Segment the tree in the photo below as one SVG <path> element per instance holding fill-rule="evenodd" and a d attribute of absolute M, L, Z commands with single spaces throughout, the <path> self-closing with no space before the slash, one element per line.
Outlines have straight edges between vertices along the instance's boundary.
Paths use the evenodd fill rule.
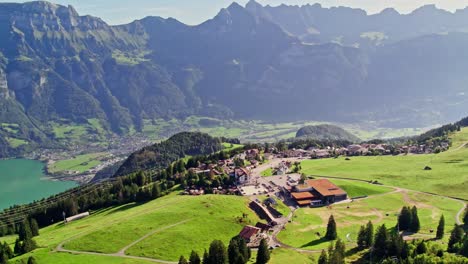
<path fill-rule="evenodd" d="M 357 244 L 359 249 L 365 249 L 367 247 L 366 240 L 367 236 L 365 227 L 363 226 L 361 226 L 359 231 L 358 233 Z"/>
<path fill-rule="evenodd" d="M 328 264 L 344 264 L 345 262 L 345 246 L 343 242 L 339 239 L 336 242 L 335 246 L 331 243 L 328 249 Z"/>
<path fill-rule="evenodd" d="M 232 264 L 243 264 L 247 263 L 250 258 L 250 252 L 245 241 L 242 237 L 238 236 L 236 236 L 232 238 L 228 247 L 228 251 L 229 263 Z"/>
<path fill-rule="evenodd" d="M 466 234 L 463 240 L 463 243 L 461 248 L 459 252 L 459 254 L 465 257 L 468 257 L 468 234 Z"/>
<path fill-rule="evenodd" d="M 8 260 L 9 260 L 8 256 L 3 252 L 0 252 L 0 264 L 8 264 Z"/>
<path fill-rule="evenodd" d="M 30 222 L 30 225 L 32 236 L 35 237 L 39 235 L 39 227 L 37 222 L 33 217 Z"/>
<path fill-rule="evenodd" d="M 189 264 L 189 263 L 185 258 L 184 256 L 180 256 L 178 263 L 179 264 Z"/>
<path fill-rule="evenodd" d="M 392 256 L 400 257 L 401 255 L 402 249 L 404 242 L 402 236 L 400 236 L 398 232 L 392 232 L 390 235 L 390 239 L 388 243 L 387 250 L 387 255 Z"/>
<path fill-rule="evenodd" d="M 32 256 L 28 258 L 28 260 L 27 264 L 37 264 L 37 263 L 36 259 Z"/>
<path fill-rule="evenodd" d="M 371 221 L 369 221 L 366 226 L 366 243 L 367 247 L 371 247 L 373 243 L 374 237 L 374 229 L 373 225 Z"/>
<path fill-rule="evenodd" d="M 444 235 L 445 222 L 444 215 L 441 215 L 438 225 L 436 235 L 436 239 L 442 239 Z"/>
<path fill-rule="evenodd" d="M 267 264 L 270 258 L 270 252 L 268 248 L 268 244 L 266 240 L 264 239 L 262 239 L 260 243 L 258 251 L 256 260 L 256 264 Z"/>
<path fill-rule="evenodd" d="M 161 195 L 161 189 L 159 183 L 154 183 L 152 187 L 152 193 L 151 195 L 153 199 L 159 198 Z"/>
<path fill-rule="evenodd" d="M 408 230 L 410 227 L 412 220 L 412 213 L 409 207 L 405 206 L 401 209 L 401 211 L 398 218 L 398 231 L 404 230 Z"/>
<path fill-rule="evenodd" d="M 458 244 L 462 241 L 464 233 L 464 232 L 463 228 L 459 225 L 455 225 L 453 230 L 451 232 L 450 239 L 449 237 L 448 247 L 447 251 L 451 253 L 457 253 L 458 249 Z"/>
<path fill-rule="evenodd" d="M 21 241 L 20 241 L 18 237 L 15 242 L 14 250 L 14 254 L 19 255 L 23 254 L 23 250 Z"/>
<path fill-rule="evenodd" d="M 325 250 L 322 250 L 321 254 L 318 261 L 318 264 L 328 264 L 328 256 Z"/>
<path fill-rule="evenodd" d="M 201 260 L 199 255 L 198 254 L 198 253 L 193 250 L 192 251 L 189 259 L 189 263 L 192 264 L 201 264 Z"/>
<path fill-rule="evenodd" d="M 3 253 L 5 253 L 9 259 L 13 258 L 14 256 L 14 254 L 12 250 L 9 245 L 5 242 L 3 244 Z M 1 245 L 0 247 L 1 249 Z"/>
<path fill-rule="evenodd" d="M 420 228 L 420 223 L 418 215 L 416 206 L 413 206 L 412 210 L 411 208 L 411 217 L 410 230 L 415 233 L 419 232 Z"/>
<path fill-rule="evenodd" d="M 465 227 L 468 227 L 468 205 L 467 207 L 466 205 L 465 210 L 463 221 Z"/>
<path fill-rule="evenodd" d="M 227 264 L 228 262 L 228 258 L 226 248 L 222 241 L 218 240 L 214 240 L 210 245 L 209 252 L 208 263 L 211 264 Z"/>
<path fill-rule="evenodd" d="M 410 255 L 410 249 L 408 243 L 405 241 L 404 240 L 403 246 L 401 252 L 401 258 L 403 259 L 407 259 Z"/>
<path fill-rule="evenodd" d="M 20 228 L 18 234 L 19 235 L 19 239 L 20 241 L 24 241 L 32 238 L 32 233 L 29 220 L 28 219 L 24 219 L 20 226 Z"/>
<path fill-rule="evenodd" d="M 388 238 L 387 228 L 386 227 L 384 223 L 383 225 L 378 228 L 377 229 L 374 241 L 374 249 L 375 255 L 379 256 L 380 257 L 384 257 L 386 254 L 386 250 Z"/>
<path fill-rule="evenodd" d="M 209 264 L 209 255 L 207 251 L 206 252 L 206 248 L 203 255 L 202 264 Z"/>
<path fill-rule="evenodd" d="M 416 253 L 419 254 L 423 254 L 427 253 L 427 249 L 426 245 L 424 241 L 422 241 L 417 245 L 416 249 Z"/>
<path fill-rule="evenodd" d="M 328 222 L 327 226 L 327 230 L 325 236 L 326 239 L 331 240 L 335 240 L 337 237 L 337 230 L 336 223 L 334 219 L 333 215 L 331 215 Z"/>

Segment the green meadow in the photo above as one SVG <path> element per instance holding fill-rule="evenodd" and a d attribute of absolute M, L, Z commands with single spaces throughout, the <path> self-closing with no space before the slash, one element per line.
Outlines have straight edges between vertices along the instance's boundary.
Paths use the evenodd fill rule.
<path fill-rule="evenodd" d="M 307 160 L 301 163 L 303 173 L 310 175 L 332 176 L 343 177 L 373 181 L 376 180 L 383 184 L 388 185 L 426 192 L 435 193 L 464 199 L 468 199 L 468 174 L 466 173 L 468 168 L 468 148 L 464 145 L 468 140 L 468 128 L 464 128 L 461 132 L 456 133 L 452 135 L 452 147 L 447 151 L 439 154 L 421 155 L 407 155 L 391 156 L 351 157 L 349 161 L 342 157 L 337 159 Z M 431 167 L 433 170 L 423 170 L 427 166 Z"/>
<path fill-rule="evenodd" d="M 103 153 L 94 153 L 92 154 L 86 154 L 77 156 L 71 159 L 58 161 L 48 166 L 49 173 L 57 173 L 67 171 L 78 171 L 81 173 L 87 171 L 92 168 L 100 164 L 99 158 L 103 156 Z"/>
<path fill-rule="evenodd" d="M 348 244 L 348 248 L 354 247 L 357 236 L 360 226 L 366 224 L 369 220 L 373 222 L 375 227 L 384 223 L 389 229 L 396 226 L 398 213 L 404 205 L 415 206 L 418 208 L 418 213 L 421 224 L 421 229 L 419 233 L 412 235 L 415 237 L 432 238 L 436 235 L 430 232 L 436 229 L 440 216 L 443 214 L 446 220 L 446 225 L 445 229 L 446 233 L 445 240 L 447 240 L 450 231 L 456 221 L 455 217 L 463 205 L 460 201 L 424 194 L 404 191 L 402 192 L 392 192 L 384 194 L 372 196 L 368 198 L 355 200 L 351 203 L 335 204 L 330 207 L 314 208 L 301 208 L 295 211 L 292 221 L 286 225 L 285 230 L 280 233 L 278 237 L 281 242 L 294 247 L 311 250 L 317 250 L 326 249 L 330 243 L 322 238 L 326 231 L 326 226 L 330 215 L 333 215 L 337 224 L 338 236 Z"/>

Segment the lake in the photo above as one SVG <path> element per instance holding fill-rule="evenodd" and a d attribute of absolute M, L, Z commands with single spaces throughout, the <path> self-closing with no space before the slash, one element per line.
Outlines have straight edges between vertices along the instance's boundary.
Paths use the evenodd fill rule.
<path fill-rule="evenodd" d="M 29 203 L 35 200 L 39 200 L 64 191 L 78 185 L 74 182 L 50 181 L 52 180 L 47 179 L 43 171 L 44 163 L 39 161 L 22 159 L 16 159 L 12 160 L 0 160 L 0 210 L 4 209 L 16 204 L 24 204 Z"/>

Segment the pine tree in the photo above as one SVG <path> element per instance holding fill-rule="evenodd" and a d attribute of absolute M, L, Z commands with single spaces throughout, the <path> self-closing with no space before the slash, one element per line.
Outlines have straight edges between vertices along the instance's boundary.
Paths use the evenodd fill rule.
<path fill-rule="evenodd" d="M 210 245 L 208 263 L 211 264 L 226 264 L 228 263 L 228 259 L 227 252 L 226 248 L 222 241 L 218 240 L 214 240 Z"/>
<path fill-rule="evenodd" d="M 230 241 L 228 248 L 228 253 L 229 263 L 232 264 L 238 264 L 236 263 L 242 264 L 246 262 L 244 258 L 241 254 L 239 248 L 238 240 L 234 238 Z"/>
<path fill-rule="evenodd" d="M 7 257 L 6 253 L 2 252 L 0 252 L 0 264 L 8 264 L 8 259 L 9 261 L 8 255 Z"/>
<path fill-rule="evenodd" d="M 386 254 L 386 250 L 388 238 L 388 235 L 387 230 L 385 224 L 384 224 L 377 229 L 374 241 L 374 251 L 376 256 L 380 257 L 384 257 Z"/>
<path fill-rule="evenodd" d="M 409 229 L 412 222 L 412 214 L 410 208 L 406 206 L 404 206 L 401 210 L 401 211 L 398 218 L 398 231 L 407 230 Z"/>
<path fill-rule="evenodd" d="M 32 256 L 28 258 L 28 260 L 27 264 L 37 264 L 37 262 L 33 256 Z"/>
<path fill-rule="evenodd" d="M 369 221 L 366 226 L 366 237 L 367 235 L 366 241 L 367 247 L 371 247 L 373 245 L 374 235 L 374 229 L 373 225 L 371 221 Z"/>
<path fill-rule="evenodd" d="M 268 244 L 266 240 L 264 239 L 262 239 L 259 247 L 256 260 L 256 264 L 267 264 L 270 258 L 270 252 L 268 248 Z"/>
<path fill-rule="evenodd" d="M 193 250 L 192 250 L 189 260 L 190 264 L 201 264 L 201 260 L 199 255 L 198 254 L 198 253 Z"/>
<path fill-rule="evenodd" d="M 153 199 L 155 199 L 161 197 L 161 189 L 159 183 L 154 183 L 152 187 L 152 190 L 151 195 Z"/>
<path fill-rule="evenodd" d="M 468 205 L 467 207 L 466 205 L 465 210 L 463 221 L 465 227 L 468 227 Z"/>
<path fill-rule="evenodd" d="M 184 256 L 180 256 L 178 263 L 179 264 L 189 264 L 187 260 L 186 260 Z"/>
<path fill-rule="evenodd" d="M 420 228 L 420 223 L 418 215 L 416 206 L 413 206 L 412 210 L 411 208 L 411 219 L 410 230 L 415 233 L 419 232 Z"/>
<path fill-rule="evenodd" d="M 408 243 L 405 241 L 404 241 L 401 253 L 401 258 L 403 259 L 407 259 L 410 255 L 410 249 Z"/>
<path fill-rule="evenodd" d="M 399 258 L 401 256 L 403 244 L 404 244 L 403 238 L 396 232 L 392 232 L 390 235 L 390 240 L 387 247 L 387 254 L 390 256 L 395 256 Z"/>
<path fill-rule="evenodd" d="M 207 251 L 205 250 L 203 255 L 202 264 L 209 264 L 209 255 Z"/>
<path fill-rule="evenodd" d="M 30 223 L 28 219 L 26 219 L 21 223 L 20 228 L 18 234 L 19 235 L 19 239 L 20 241 L 24 241 L 32 238 L 32 232 L 30 227 Z"/>
<path fill-rule="evenodd" d="M 458 225 L 455 225 L 453 230 L 451 232 L 450 239 L 449 237 L 448 247 L 447 251 L 451 253 L 457 253 L 457 249 L 456 245 L 462 241 L 464 233 L 464 231 L 462 227 Z"/>
<path fill-rule="evenodd" d="M 14 250 L 14 254 L 17 255 L 22 255 L 24 253 L 23 250 L 22 244 L 20 240 L 19 239 L 18 237 L 15 242 Z"/>
<path fill-rule="evenodd" d="M 328 264 L 328 256 L 325 250 L 322 250 L 321 254 L 318 261 L 318 264 Z"/>
<path fill-rule="evenodd" d="M 326 239 L 331 240 L 335 240 L 337 237 L 337 230 L 336 223 L 334 219 L 333 215 L 331 215 L 328 222 L 327 226 L 327 230 L 325 236 Z"/>
<path fill-rule="evenodd" d="M 436 235 L 436 239 L 442 239 L 444 235 L 445 221 L 444 216 L 443 214 L 440 218 L 437 229 Z"/>
<path fill-rule="evenodd" d="M 464 237 L 462 246 L 459 252 L 459 254 L 465 257 L 468 257 L 468 237 L 467 233 Z"/>
<path fill-rule="evenodd" d="M 3 244 L 3 253 L 5 253 L 9 259 L 13 258 L 14 256 L 14 254 L 10 246 L 5 242 Z"/>
<path fill-rule="evenodd" d="M 417 245 L 416 250 L 416 252 L 418 255 L 427 253 L 427 249 L 426 245 L 424 241 L 422 241 Z"/>
<path fill-rule="evenodd" d="M 33 217 L 30 222 L 30 225 L 32 236 L 35 237 L 39 235 L 39 227 L 37 222 Z"/>
<path fill-rule="evenodd" d="M 359 249 L 365 249 L 367 247 L 366 240 L 367 239 L 366 228 L 363 226 L 361 226 L 359 231 L 358 233 L 357 244 Z"/>

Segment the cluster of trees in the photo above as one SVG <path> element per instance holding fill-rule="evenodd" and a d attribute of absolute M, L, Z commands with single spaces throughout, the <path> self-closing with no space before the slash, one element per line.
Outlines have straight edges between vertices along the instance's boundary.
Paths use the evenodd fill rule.
<path fill-rule="evenodd" d="M 19 226 L 18 237 L 15 243 L 14 250 L 12 250 L 10 246 L 5 242 L 0 244 L 0 264 L 7 264 L 9 259 L 12 259 L 13 257 L 25 254 L 35 249 L 37 246 L 33 238 L 39 235 L 39 228 L 36 220 L 34 219 L 28 220 L 30 219 L 25 219 Z M 34 258 L 31 257 L 28 261 L 28 263 L 36 263 Z"/>
<path fill-rule="evenodd" d="M 187 156 L 206 155 L 223 150 L 221 139 L 212 137 L 207 134 L 196 132 L 183 132 L 173 136 L 167 140 L 144 148 L 132 154 L 121 166 L 116 172 L 116 176 L 123 176 L 138 171 L 143 171 L 152 169 L 155 170 L 163 169 L 174 162 Z"/>
<path fill-rule="evenodd" d="M 179 259 L 179 264 L 244 264 L 248 263 L 251 257 L 251 251 L 242 237 L 238 236 L 232 238 L 227 248 L 221 240 L 214 240 L 210 245 L 209 250 L 204 252 L 202 259 L 196 251 L 192 251 L 188 260 L 183 255 Z M 256 264 L 267 264 L 270 259 L 270 252 L 268 248 L 268 244 L 266 240 L 262 239 L 257 253 Z"/>
<path fill-rule="evenodd" d="M 345 258 L 346 250 L 344 242 L 343 242 L 339 239 L 338 239 L 335 244 L 331 243 L 328 249 L 328 253 L 324 250 L 322 250 L 321 254 L 318 261 L 318 264 L 345 264 Z"/>
<path fill-rule="evenodd" d="M 420 228 L 420 223 L 416 205 L 411 208 L 408 206 L 404 206 L 401 210 L 401 211 L 398 218 L 397 231 L 409 231 L 415 233 L 419 232 Z"/>
<path fill-rule="evenodd" d="M 361 225 L 356 242 L 358 250 L 370 250 L 364 255 L 363 260 L 378 261 L 385 263 L 394 263 L 397 259 L 399 263 L 459 263 L 463 257 L 468 257 L 468 235 L 465 231 L 468 226 L 468 207 L 465 211 L 464 218 L 464 225 L 455 225 L 451 233 L 447 249 L 442 248 L 440 244 L 414 240 L 411 242 L 404 241 L 402 236 L 399 231 L 406 230 L 413 232 L 418 232 L 420 228 L 420 224 L 416 207 L 409 208 L 406 206 L 401 209 L 396 227 L 388 229 L 385 225 L 379 226 L 375 232 L 371 220 L 365 225 Z M 328 253 L 323 250 L 318 262 L 320 264 L 338 264 L 345 263 L 345 250 L 341 240 L 338 239 L 335 245 L 331 244 Z M 324 239 L 333 240 L 337 239 L 337 229 L 334 217 L 331 215 L 327 225 L 327 229 Z M 442 214 L 439 221 L 435 238 L 442 239 L 444 235 L 445 219 Z M 445 251 L 461 255 L 459 256 L 445 254 Z"/>

